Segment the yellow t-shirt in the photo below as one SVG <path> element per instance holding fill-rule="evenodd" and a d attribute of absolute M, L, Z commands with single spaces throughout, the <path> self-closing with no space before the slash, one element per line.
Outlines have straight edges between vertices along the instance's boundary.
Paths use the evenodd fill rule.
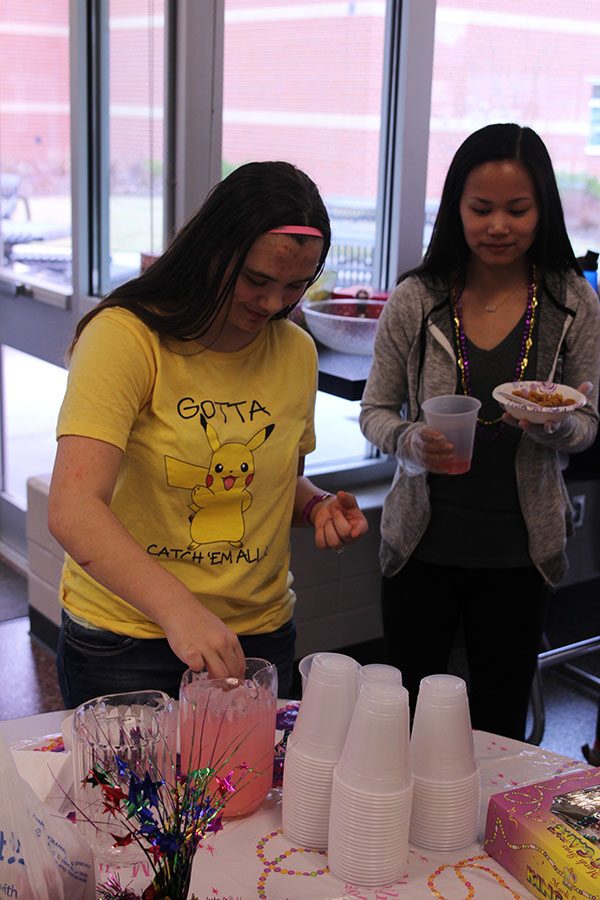
<path fill-rule="evenodd" d="M 100 312 L 84 330 L 73 353 L 65 398 L 59 416 L 56 436 L 75 435 L 99 439 L 119 447 L 124 453 L 110 507 L 146 552 L 179 579 L 211 610 L 238 634 L 265 633 L 276 629 L 291 618 L 295 599 L 289 567 L 289 538 L 299 457 L 313 451 L 315 444 L 313 413 L 317 382 L 317 354 L 311 337 L 286 319 L 269 323 L 248 347 L 230 354 L 198 349 L 197 345 L 162 340 L 132 313 L 116 308 Z M 137 609 L 101 586 L 67 555 L 61 582 L 61 601 L 67 611 L 97 627 L 134 637 L 162 637 L 164 632 Z"/>

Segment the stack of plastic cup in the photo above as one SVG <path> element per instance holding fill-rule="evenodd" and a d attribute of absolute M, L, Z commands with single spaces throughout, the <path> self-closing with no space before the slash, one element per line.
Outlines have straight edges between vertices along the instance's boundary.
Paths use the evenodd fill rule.
<path fill-rule="evenodd" d="M 431 850 L 448 851 L 463 848 L 477 840 L 481 797 L 480 772 L 475 757 L 466 686 L 462 679 L 449 675 L 433 675 L 422 679 L 415 711 L 411 740 L 411 766 L 414 782 L 414 789 L 410 833 L 411 844 Z"/>
<path fill-rule="evenodd" d="M 313 659 L 295 726 L 288 740 L 284 767 L 282 797 L 282 827 L 287 839 L 303 846 L 318 849 L 326 849 L 327 845 L 333 771 L 340 758 L 356 702 L 357 685 L 356 672 L 358 663 L 350 657 L 334 653 L 319 653 Z"/>
<path fill-rule="evenodd" d="M 359 690 L 362 685 L 366 682 L 391 682 L 402 686 L 402 675 L 400 670 L 396 667 L 390 665 L 378 663 L 365 664 L 359 668 L 357 673 Z"/>
<path fill-rule="evenodd" d="M 299 662 L 298 667 L 301 679 L 301 685 L 302 697 L 304 694 L 309 672 L 314 658 L 318 655 L 318 651 L 317 651 L 303 657 Z"/>
<path fill-rule="evenodd" d="M 407 690 L 396 682 L 367 682 L 361 687 L 341 759 L 334 772 L 329 829 L 328 864 L 331 872 L 341 880 L 363 886 L 375 886 L 392 883 L 400 879 L 407 869 L 412 790 L 409 749 L 409 704 Z"/>

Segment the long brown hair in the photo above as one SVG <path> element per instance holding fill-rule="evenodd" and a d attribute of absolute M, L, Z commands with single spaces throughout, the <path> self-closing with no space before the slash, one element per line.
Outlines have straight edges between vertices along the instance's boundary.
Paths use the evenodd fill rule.
<path fill-rule="evenodd" d="M 233 288 L 244 264 L 247 253 L 259 236 L 281 225 L 305 225 L 318 228 L 323 235 L 323 246 L 315 277 L 321 272 L 330 247 L 331 232 L 328 214 L 317 187 L 309 176 L 293 165 L 282 160 L 247 163 L 234 171 L 211 191 L 200 209 L 178 233 L 165 251 L 144 273 L 115 289 L 78 322 L 70 353 L 84 328 L 101 310 L 118 306 L 129 310 L 162 336 L 183 340 L 195 340 L 206 332 L 222 308 L 230 302 Z M 291 235 L 300 242 L 313 239 L 298 235 Z M 285 308 L 276 318 L 286 316 L 291 308 Z"/>

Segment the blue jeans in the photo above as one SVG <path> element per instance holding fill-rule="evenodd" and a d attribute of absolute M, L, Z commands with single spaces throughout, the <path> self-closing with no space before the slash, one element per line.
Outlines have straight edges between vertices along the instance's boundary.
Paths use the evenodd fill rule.
<path fill-rule="evenodd" d="M 142 639 L 129 637 L 104 630 L 88 629 L 75 622 L 63 612 L 57 652 L 57 672 L 65 708 L 73 708 L 90 699 L 101 695 L 153 689 L 162 691 L 177 699 L 182 675 L 187 667 L 172 651 L 166 639 Z M 238 635 L 245 656 L 263 658 L 276 665 L 278 673 L 278 692 L 280 697 L 289 697 L 292 683 L 296 630 L 292 618 L 288 623 L 270 634 Z"/>

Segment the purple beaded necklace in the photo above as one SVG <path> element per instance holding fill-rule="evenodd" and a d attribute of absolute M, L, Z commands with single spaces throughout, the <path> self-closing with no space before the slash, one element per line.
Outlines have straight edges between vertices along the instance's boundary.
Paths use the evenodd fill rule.
<path fill-rule="evenodd" d="M 517 362 L 514 380 L 521 381 L 527 368 L 529 357 L 529 352 L 533 343 L 533 333 L 536 309 L 538 304 L 536 273 L 533 265 L 529 272 L 527 302 L 524 327 L 522 336 L 519 356 Z M 470 365 L 468 357 L 465 332 L 464 331 L 461 299 L 464 285 L 454 287 L 452 294 L 452 315 L 456 338 L 457 360 L 461 376 L 463 394 L 472 395 L 470 372 Z M 488 420 L 478 417 L 478 426 L 498 425 L 501 421 L 502 416 L 492 420 Z"/>

